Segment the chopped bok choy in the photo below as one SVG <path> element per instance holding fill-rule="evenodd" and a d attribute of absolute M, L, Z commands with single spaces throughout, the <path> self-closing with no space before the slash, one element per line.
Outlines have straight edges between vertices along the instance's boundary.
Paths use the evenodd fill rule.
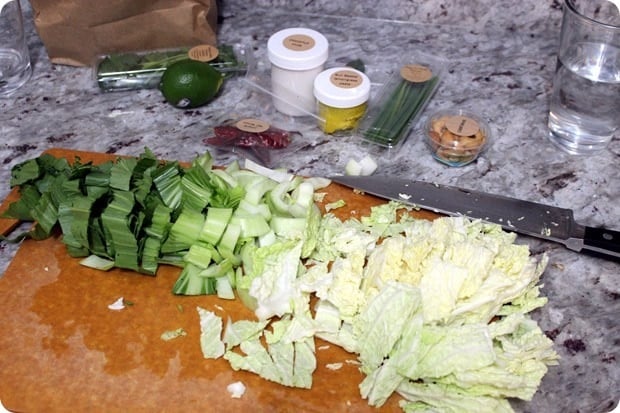
<path fill-rule="evenodd" d="M 242 249 L 267 247 L 285 241 L 302 241 L 303 256 L 308 256 L 317 243 L 305 239 L 315 237 L 321 214 L 314 202 L 314 189 L 330 184 L 328 180 L 305 179 L 281 170 L 273 170 L 247 160 L 244 170 L 236 161 L 224 169 L 214 168 L 212 156 L 207 152 L 197 157 L 187 167 L 175 162 L 159 162 L 149 150 L 136 158 L 120 158 L 98 165 L 83 163 L 77 158 L 73 163 L 46 154 L 18 165 L 12 169 L 11 187 L 19 186 L 21 198 L 10 206 L 3 216 L 36 222 L 34 229 L 23 235 L 39 239 L 49 237 L 58 226 L 69 254 L 75 257 L 84 257 L 84 265 L 106 270 L 115 267 L 130 269 L 154 276 L 159 264 L 170 264 L 182 267 L 181 274 L 172 288 L 174 293 L 187 295 L 214 294 L 226 299 L 233 299 L 242 264 Z"/>

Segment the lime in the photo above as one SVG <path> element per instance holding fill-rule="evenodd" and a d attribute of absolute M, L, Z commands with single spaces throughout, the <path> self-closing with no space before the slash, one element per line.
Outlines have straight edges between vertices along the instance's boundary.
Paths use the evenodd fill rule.
<path fill-rule="evenodd" d="M 223 81 L 223 77 L 221 73 L 208 64 L 197 60 L 192 60 L 188 58 L 174 63 L 167 68 L 162 76 L 160 84 L 160 89 L 167 102 L 179 108 L 193 108 L 206 104 L 216 96 L 222 85 Z"/>

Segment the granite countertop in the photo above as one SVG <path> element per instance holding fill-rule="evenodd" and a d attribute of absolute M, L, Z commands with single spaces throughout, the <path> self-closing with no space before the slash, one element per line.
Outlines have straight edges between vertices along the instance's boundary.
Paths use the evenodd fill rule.
<path fill-rule="evenodd" d="M 445 60 L 445 77 L 424 114 L 441 108 L 456 106 L 476 111 L 489 122 L 493 134 L 491 145 L 476 162 L 461 168 L 450 168 L 433 160 L 424 144 L 418 127 L 399 151 L 391 154 L 363 144 L 354 137 L 323 135 L 314 124 L 299 122 L 303 140 L 286 158 L 284 166 L 299 174 L 324 176 L 343 172 L 346 161 L 370 153 L 379 163 L 379 173 L 471 188 L 573 209 L 577 220 L 582 224 L 619 229 L 620 205 L 620 136 L 616 135 L 606 151 L 587 157 L 570 156 L 556 149 L 546 138 L 546 116 L 561 15 L 558 1 L 491 2 L 483 0 L 475 1 L 416 2 L 392 0 L 377 10 L 372 1 L 362 1 L 347 9 L 348 2 L 328 1 L 307 2 L 270 0 L 251 3 L 223 2 L 220 13 L 219 42 L 249 45 L 257 62 L 253 75 L 259 78 L 266 69 L 266 45 L 268 37 L 279 29 L 296 26 L 310 27 L 321 32 L 330 40 L 331 53 L 328 65 L 334 66 L 359 57 L 365 62 L 370 78 L 378 84 L 395 68 L 401 58 L 421 51 Z M 157 90 L 100 93 L 89 69 L 51 64 L 33 26 L 31 10 L 26 6 L 28 38 L 34 69 L 32 80 L 12 97 L 0 99 L 0 158 L 1 198 L 7 196 L 10 167 L 53 147 L 59 147 L 138 156 L 147 146 L 160 158 L 187 161 L 208 148 L 202 142 L 210 127 L 230 113 L 259 114 L 265 97 L 242 78 L 227 80 L 222 95 L 207 106 L 191 110 L 178 110 L 167 104 Z M 550 368 L 532 402 L 513 402 L 517 412 L 610 412 L 620 400 L 620 322 L 620 263 L 571 252 L 560 245 L 519 236 L 518 242 L 529 244 L 533 255 L 549 254 L 550 262 L 542 280 L 549 303 L 534 315 L 562 358 L 559 366 Z M 0 246 L 0 274 L 4 271 L 18 247 L 4 244 Z M 230 153 L 216 153 L 217 163 L 226 164 L 237 156 Z"/>

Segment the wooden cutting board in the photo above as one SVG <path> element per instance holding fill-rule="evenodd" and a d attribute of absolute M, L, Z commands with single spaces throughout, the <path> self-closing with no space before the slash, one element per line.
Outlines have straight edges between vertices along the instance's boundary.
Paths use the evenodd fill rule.
<path fill-rule="evenodd" d="M 355 355 L 320 340 L 316 340 L 317 367 L 310 390 L 285 387 L 244 371 L 233 371 L 226 360 L 205 360 L 200 351 L 198 306 L 214 312 L 225 320 L 254 319 L 254 315 L 237 300 L 222 300 L 212 296 L 189 297 L 172 295 L 171 289 L 179 274 L 179 268 L 161 266 L 156 276 L 152 277 L 118 269 L 106 272 L 85 268 L 67 254 L 64 246 L 57 236 L 43 241 L 26 240 L 21 246 L 0 282 L 0 400 L 7 409 L 17 412 L 187 412 L 196 411 L 217 412 L 240 411 L 265 412 L 377 412 L 359 396 L 358 386 L 363 378 L 356 365 L 346 361 L 355 360 Z M 335 211 L 341 218 L 366 215 L 371 207 L 385 201 L 356 193 L 333 183 L 323 203 L 346 199 L 347 207 Z M 84 161 L 102 162 L 111 159 L 113 155 L 54 149 L 47 152 L 73 161 L 77 155 Z M 239 380 L 248 387 L 241 399 L 232 399 L 225 387 Z M 162 332 L 183 328 L 188 334 L 170 341 L 160 339 Z M 107 306 L 121 297 L 132 304 L 120 311 L 110 310 Z M 393 396 L 379 411 L 398 411 L 398 396 Z M 0 219 L 3 233 L 16 225 L 14 221 Z M 344 363 L 338 371 L 325 366 L 331 363 Z M 435 214 L 420 212 L 419 217 L 432 219 Z"/>

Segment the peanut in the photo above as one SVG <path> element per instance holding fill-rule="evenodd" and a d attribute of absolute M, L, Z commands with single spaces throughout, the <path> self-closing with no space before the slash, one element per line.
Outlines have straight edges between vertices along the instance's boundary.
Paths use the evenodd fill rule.
<path fill-rule="evenodd" d="M 461 164 L 469 162 L 475 158 L 479 150 L 486 141 L 485 131 L 481 128 L 474 134 L 470 136 L 459 135 L 451 132 L 446 125 L 450 117 L 446 115 L 431 120 L 429 131 L 430 145 L 438 158 L 451 163 Z"/>

